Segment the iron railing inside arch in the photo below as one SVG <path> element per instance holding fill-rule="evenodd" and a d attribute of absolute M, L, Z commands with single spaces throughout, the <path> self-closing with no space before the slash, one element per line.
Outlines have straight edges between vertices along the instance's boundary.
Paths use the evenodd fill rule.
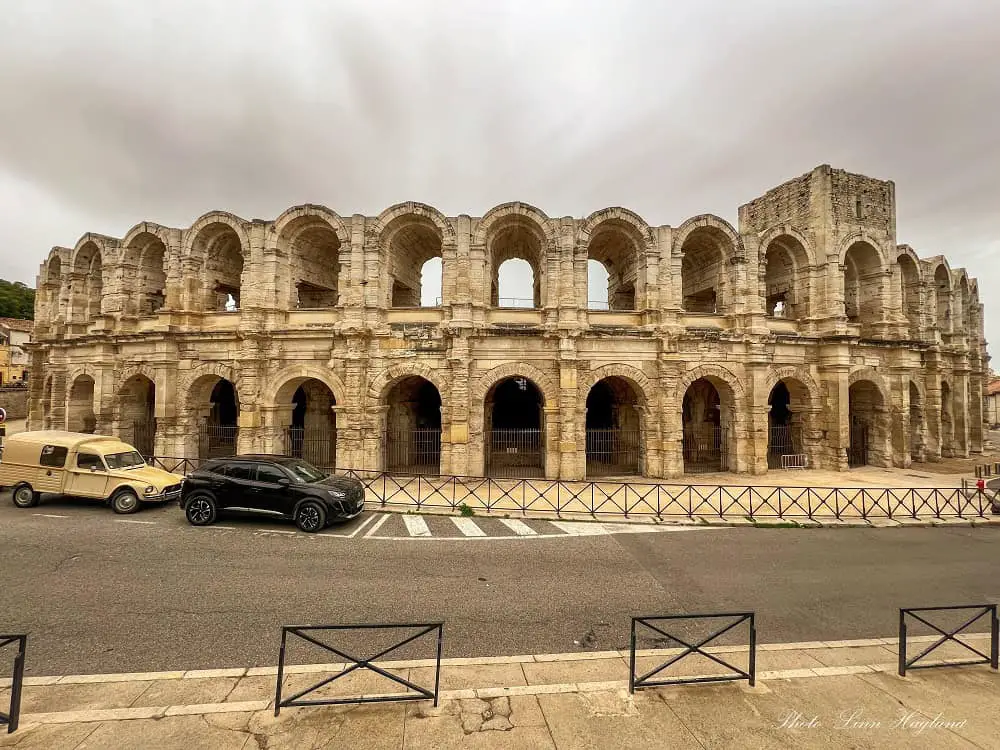
<path fill-rule="evenodd" d="M 381 471 L 323 467 L 325 471 L 355 477 L 365 486 L 368 504 L 423 509 L 469 510 L 488 513 L 535 512 L 593 516 L 653 517 L 662 519 L 841 520 L 944 518 L 971 519 L 992 515 L 994 503 L 1000 504 L 1000 490 L 961 488 L 777 487 L 718 485 L 681 485 L 669 481 L 563 480 L 528 478 L 500 478 L 451 475 L 403 475 Z M 197 468 L 200 459 L 151 457 L 150 464 L 184 475 Z"/>

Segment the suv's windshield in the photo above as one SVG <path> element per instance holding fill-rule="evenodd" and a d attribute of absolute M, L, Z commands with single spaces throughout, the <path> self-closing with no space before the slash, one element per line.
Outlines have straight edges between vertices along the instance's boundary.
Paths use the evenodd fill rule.
<path fill-rule="evenodd" d="M 285 468 L 289 470 L 297 479 L 303 482 L 315 482 L 324 479 L 327 475 L 322 471 L 309 463 L 302 460 L 294 460 L 284 464 Z"/>
<path fill-rule="evenodd" d="M 109 469 L 113 470 L 120 469 L 137 468 L 145 465 L 145 461 L 139 452 L 135 451 L 121 452 L 122 453 L 107 454 L 103 457 Z"/>

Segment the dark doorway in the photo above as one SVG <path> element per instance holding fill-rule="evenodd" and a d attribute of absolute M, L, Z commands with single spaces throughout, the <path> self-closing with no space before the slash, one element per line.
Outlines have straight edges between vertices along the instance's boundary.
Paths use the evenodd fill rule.
<path fill-rule="evenodd" d="M 722 417 L 722 404 L 719 392 L 713 383 L 706 378 L 698 378 L 688 388 L 683 399 L 682 410 L 684 471 L 688 473 L 716 472 L 728 470 L 728 428 Z"/>
<path fill-rule="evenodd" d="M 639 398 L 630 383 L 620 377 L 609 377 L 598 382 L 589 391 L 586 404 L 586 455 L 588 476 L 636 475 L 641 473 L 641 460 L 640 451 L 641 439 Z"/>
<path fill-rule="evenodd" d="M 203 458 L 211 458 L 236 455 L 237 450 L 238 422 L 239 409 L 234 384 L 226 379 L 219 379 L 211 391 L 209 416 L 203 427 L 201 439 L 201 454 Z"/>
<path fill-rule="evenodd" d="M 767 456 L 769 469 L 782 468 L 782 456 L 802 455 L 801 426 L 793 419 L 792 394 L 787 384 L 780 380 L 773 388 L 769 396 L 768 452 Z"/>
<path fill-rule="evenodd" d="M 336 465 L 336 414 L 333 408 L 337 403 L 333 394 L 325 384 L 315 379 L 307 379 L 298 386 L 292 397 L 293 406 L 290 424 L 286 431 L 285 440 L 285 450 L 289 455 L 303 459 L 319 467 L 333 469 Z"/>
<path fill-rule="evenodd" d="M 494 477 L 544 477 L 544 442 L 543 397 L 537 386 L 525 377 L 515 376 L 501 381 L 492 387 L 486 397 L 485 412 L 488 439 L 486 462 L 486 475 Z"/>
<path fill-rule="evenodd" d="M 387 407 L 384 465 L 387 471 L 411 474 L 440 474 L 442 420 L 441 415 L 442 401 L 437 386 L 420 376 L 408 376 L 397 382 L 387 394 Z"/>

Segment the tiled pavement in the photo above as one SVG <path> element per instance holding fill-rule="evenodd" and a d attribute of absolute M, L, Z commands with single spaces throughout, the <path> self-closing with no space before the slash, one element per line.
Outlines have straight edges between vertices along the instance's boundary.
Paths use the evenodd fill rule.
<path fill-rule="evenodd" d="M 21 730 L 0 738 L 0 747 L 90 750 L 98 748 L 221 748 L 485 748 L 850 747 L 863 748 L 992 748 L 1000 734 L 1000 713 L 996 709 L 1000 675 L 983 666 L 944 668 L 895 676 L 895 639 L 759 645 L 756 687 L 740 682 L 662 687 L 627 693 L 628 652 L 600 652 L 444 660 L 441 677 L 441 702 L 435 709 L 430 701 L 352 706 L 288 708 L 273 716 L 275 667 L 142 674 L 34 677 L 26 680 Z M 397 692 L 398 686 L 371 672 L 355 672 L 310 697 Z M 284 681 L 284 696 L 340 671 L 342 664 L 292 666 Z M 433 685 L 433 670 L 428 661 L 382 663 L 394 673 L 418 684 Z M 669 676 L 718 675 L 724 668 L 701 656 L 691 656 L 670 669 Z M 746 667 L 747 647 L 729 646 L 709 650 L 740 668 Z M 647 670 L 677 650 L 640 651 L 637 670 Z M 941 659 L 961 658 L 961 650 L 950 644 L 934 654 Z M 988 636 L 962 636 L 983 650 Z"/>

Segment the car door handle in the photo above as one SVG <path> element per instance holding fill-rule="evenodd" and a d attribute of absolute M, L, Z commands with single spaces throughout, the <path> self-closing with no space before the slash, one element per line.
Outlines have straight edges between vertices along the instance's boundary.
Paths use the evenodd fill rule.
<path fill-rule="evenodd" d="M 52 472 L 53 471 L 49 470 L 46 472 L 46 476 L 52 476 Z"/>

